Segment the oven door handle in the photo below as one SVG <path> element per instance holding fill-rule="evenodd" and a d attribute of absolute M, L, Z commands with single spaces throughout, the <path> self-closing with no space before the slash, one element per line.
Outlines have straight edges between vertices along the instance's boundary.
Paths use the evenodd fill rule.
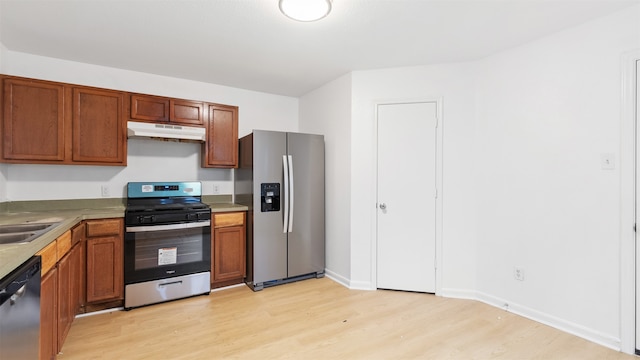
<path fill-rule="evenodd" d="M 211 225 L 210 219 L 206 221 L 202 221 L 185 223 L 172 224 L 164 225 L 136 226 L 126 226 L 126 232 L 132 232 L 130 233 L 139 232 L 148 232 L 161 231 L 182 229 L 206 227 Z"/>

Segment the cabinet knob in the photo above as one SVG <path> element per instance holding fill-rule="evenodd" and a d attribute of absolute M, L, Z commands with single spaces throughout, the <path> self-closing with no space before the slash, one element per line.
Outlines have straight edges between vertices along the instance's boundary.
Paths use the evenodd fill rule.
<path fill-rule="evenodd" d="M 380 202 L 379 207 L 381 210 L 385 210 L 387 206 L 386 205 L 385 203 L 381 203 Z"/>

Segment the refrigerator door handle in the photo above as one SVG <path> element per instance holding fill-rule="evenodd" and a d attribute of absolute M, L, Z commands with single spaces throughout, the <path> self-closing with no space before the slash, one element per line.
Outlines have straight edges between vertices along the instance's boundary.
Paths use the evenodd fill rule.
<path fill-rule="evenodd" d="M 282 158 L 283 162 L 284 178 L 284 190 L 283 188 L 284 196 L 284 201 L 283 222 L 283 233 L 287 233 L 289 226 L 289 169 L 287 155 L 283 155 Z"/>
<path fill-rule="evenodd" d="M 289 181 L 289 218 L 288 222 L 289 222 L 288 231 L 290 234 L 293 230 L 293 226 L 294 204 L 294 172 L 292 160 L 292 155 L 288 155 Z"/>

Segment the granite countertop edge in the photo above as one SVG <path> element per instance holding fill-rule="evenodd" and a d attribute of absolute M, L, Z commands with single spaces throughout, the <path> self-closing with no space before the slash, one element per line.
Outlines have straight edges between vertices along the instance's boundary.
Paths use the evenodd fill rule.
<path fill-rule="evenodd" d="M 57 238 L 84 220 L 115 218 L 124 218 L 125 204 L 108 207 L 73 209 L 55 209 L 28 211 L 15 211 L 7 210 L 0 213 L 0 225 L 36 222 L 59 222 L 59 224 L 29 243 L 0 245 L 0 279 L 3 278 Z M 232 203 L 203 201 L 210 206 L 213 213 L 219 212 L 248 211 L 247 206 Z"/>

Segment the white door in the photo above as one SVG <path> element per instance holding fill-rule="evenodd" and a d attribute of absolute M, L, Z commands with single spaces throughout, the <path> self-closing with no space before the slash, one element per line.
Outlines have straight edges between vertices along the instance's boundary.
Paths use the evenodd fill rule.
<path fill-rule="evenodd" d="M 377 256 L 376 260 L 377 272 L 377 288 L 435 293 L 436 185 L 436 146 L 437 104 L 433 102 L 419 102 L 421 103 L 383 104 L 377 106 L 377 144 L 378 148 L 377 161 L 378 170 L 377 177 Z"/>

